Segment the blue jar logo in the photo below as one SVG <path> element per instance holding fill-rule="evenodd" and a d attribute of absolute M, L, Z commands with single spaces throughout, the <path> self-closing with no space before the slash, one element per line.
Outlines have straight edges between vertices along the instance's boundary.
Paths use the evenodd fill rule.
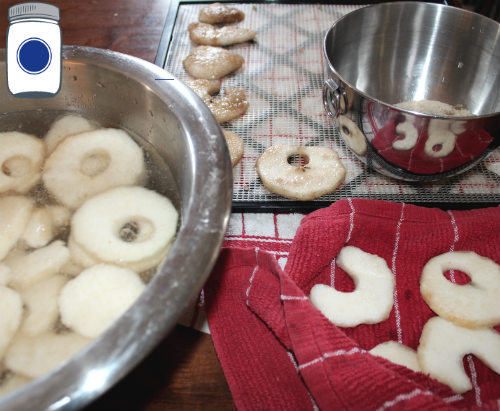
<path fill-rule="evenodd" d="M 26 73 L 34 75 L 42 73 L 49 67 L 52 59 L 52 55 L 50 47 L 43 39 L 32 37 L 23 41 L 19 46 L 17 52 L 17 62 L 20 68 Z"/>

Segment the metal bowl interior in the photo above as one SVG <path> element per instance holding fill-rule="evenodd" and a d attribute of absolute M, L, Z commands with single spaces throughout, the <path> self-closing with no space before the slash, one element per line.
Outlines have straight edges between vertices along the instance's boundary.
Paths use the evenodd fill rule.
<path fill-rule="evenodd" d="M 435 100 L 454 105 L 463 104 L 476 115 L 488 115 L 500 112 L 500 25 L 493 20 L 465 10 L 437 4 L 417 2 L 398 2 L 365 7 L 349 14 L 334 24 L 325 41 L 325 50 L 332 68 L 342 80 L 362 94 L 390 105 L 404 101 L 419 100 Z"/>
<path fill-rule="evenodd" d="M 79 409 L 103 393 L 143 359 L 174 326 L 182 314 L 196 298 L 217 258 L 229 218 L 232 194 L 232 172 L 230 159 L 221 129 L 210 111 L 188 87 L 157 66 L 133 57 L 110 51 L 83 47 L 64 47 L 61 91 L 54 97 L 41 99 L 16 98 L 7 91 L 5 73 L 5 50 L 0 50 L 0 130 L 18 130 L 43 135 L 52 120 L 63 112 L 75 112 L 100 121 L 103 125 L 123 128 L 136 137 L 159 167 L 152 177 L 153 185 L 171 198 L 180 211 L 181 221 L 176 238 L 167 258 L 135 304 L 107 330 L 93 342 L 64 365 L 51 373 L 0 399 L 0 410 L 65 409 Z"/>

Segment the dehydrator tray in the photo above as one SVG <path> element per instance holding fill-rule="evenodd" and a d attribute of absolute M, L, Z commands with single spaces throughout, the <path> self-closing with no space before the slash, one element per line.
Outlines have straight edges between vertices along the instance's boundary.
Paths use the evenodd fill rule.
<path fill-rule="evenodd" d="M 258 31 L 255 41 L 227 47 L 245 58 L 245 63 L 239 71 L 223 79 L 221 91 L 230 86 L 246 89 L 249 108 L 244 116 L 223 125 L 227 129 L 238 133 L 244 141 L 244 153 L 240 162 L 234 169 L 233 210 L 250 212 L 293 211 L 305 212 L 326 206 L 342 198 L 367 198 L 427 205 L 448 208 L 469 208 L 493 205 L 500 203 L 500 153 L 498 148 L 477 166 L 465 173 L 442 182 L 430 183 L 407 183 L 383 176 L 369 169 L 347 149 L 323 107 L 322 92 L 324 78 L 322 45 L 324 34 L 337 19 L 349 12 L 363 6 L 359 4 L 290 4 L 261 2 L 251 3 L 227 3 L 244 11 L 245 19 L 238 25 Z M 261 184 L 255 169 L 255 161 L 265 149 L 274 144 L 311 145 L 328 146 L 336 150 L 347 170 L 345 181 L 336 191 L 312 201 L 305 202 L 293 201 L 270 192 Z M 182 80 L 190 80 L 181 63 L 195 45 L 189 38 L 188 24 L 198 21 L 198 12 L 208 2 L 172 1 L 155 63 Z"/>

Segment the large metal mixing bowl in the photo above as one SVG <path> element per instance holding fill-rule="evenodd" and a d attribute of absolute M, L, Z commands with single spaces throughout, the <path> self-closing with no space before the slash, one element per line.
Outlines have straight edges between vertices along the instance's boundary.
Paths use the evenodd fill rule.
<path fill-rule="evenodd" d="M 173 199 L 180 211 L 182 219 L 176 239 L 166 260 L 135 304 L 103 334 L 59 369 L 0 399 L 0 410 L 79 409 L 100 395 L 121 378 L 146 356 L 174 326 L 182 314 L 195 300 L 218 256 L 229 216 L 232 196 L 232 176 L 231 163 L 221 130 L 210 111 L 189 88 L 158 67 L 139 59 L 110 51 L 80 47 L 65 47 L 63 53 L 63 73 L 61 90 L 55 97 L 43 99 L 14 98 L 7 90 L 5 59 L 5 50 L 0 50 L 0 131 L 16 129 L 39 134 L 44 132 L 55 116 L 62 111 L 76 112 L 114 126 L 122 127 L 143 139 L 146 150 L 166 165 L 157 176 L 152 176 Z"/>
<path fill-rule="evenodd" d="M 472 167 L 500 143 L 500 24 L 486 17 L 461 9 L 443 5 L 420 2 L 397 2 L 379 4 L 355 10 L 334 23 L 324 38 L 324 53 L 326 65 L 326 76 L 323 95 L 326 110 L 334 119 L 345 142 L 363 162 L 382 173 L 400 179 L 411 181 L 428 181 L 456 175 Z M 425 115 L 413 110 L 395 108 L 396 103 L 418 100 L 433 100 L 453 105 L 464 105 L 474 116 L 451 117 L 439 115 Z"/>

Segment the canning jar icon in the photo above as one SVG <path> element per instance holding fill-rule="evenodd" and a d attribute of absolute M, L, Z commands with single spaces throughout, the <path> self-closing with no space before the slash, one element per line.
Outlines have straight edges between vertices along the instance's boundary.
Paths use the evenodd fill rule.
<path fill-rule="evenodd" d="M 7 33 L 7 81 L 9 91 L 17 97 L 37 98 L 54 96 L 59 91 L 61 83 L 61 33 L 59 25 L 59 8 L 51 4 L 40 2 L 19 3 L 9 8 L 8 18 L 10 23 Z"/>

